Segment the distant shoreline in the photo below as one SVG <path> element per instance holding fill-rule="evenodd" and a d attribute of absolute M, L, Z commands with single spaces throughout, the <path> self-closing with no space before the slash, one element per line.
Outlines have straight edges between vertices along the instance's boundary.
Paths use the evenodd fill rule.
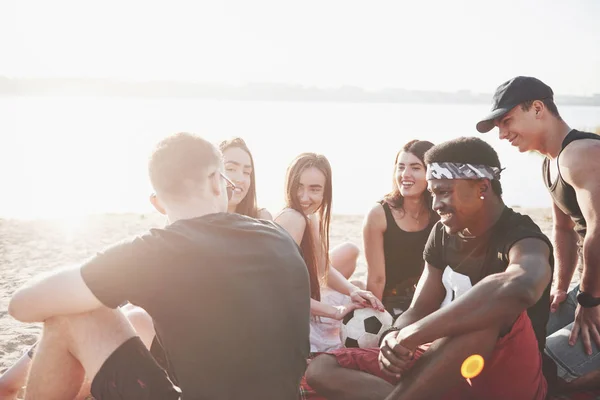
<path fill-rule="evenodd" d="M 165 81 L 131 82 L 110 79 L 60 78 L 10 78 L 0 76 L 0 96 L 88 96 L 154 98 L 199 98 L 219 100 L 246 101 L 332 102 L 345 103 L 378 103 L 481 104 L 491 105 L 492 93 L 477 93 L 466 90 L 446 92 L 389 88 L 378 90 L 369 90 L 354 86 L 343 86 L 335 88 L 323 88 L 299 85 L 270 83 L 254 83 L 242 85 L 232 85 L 191 82 Z M 555 101 L 561 105 L 590 106 L 600 106 L 600 93 L 588 96 L 555 95 Z"/>
<path fill-rule="evenodd" d="M 95 221 L 109 219 L 144 220 L 162 220 L 166 218 L 157 212 L 112 212 L 102 212 L 77 215 L 76 217 L 70 216 L 38 216 L 32 217 L 16 216 L 12 216 L 0 214 L 0 222 L 20 221 L 25 222 L 53 222 L 62 220 L 75 218 L 85 221 Z M 538 216 L 551 216 L 551 207 L 523 207 L 516 205 L 507 205 L 511 208 L 518 212 L 526 214 L 530 214 Z M 343 219 L 363 218 L 366 213 L 333 213 L 331 218 L 345 220 Z"/>

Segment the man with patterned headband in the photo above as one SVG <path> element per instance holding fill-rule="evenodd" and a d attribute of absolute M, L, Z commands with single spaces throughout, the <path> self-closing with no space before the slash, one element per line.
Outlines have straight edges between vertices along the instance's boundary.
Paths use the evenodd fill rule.
<path fill-rule="evenodd" d="M 484 141 L 472 137 L 452 140 L 435 146 L 426 153 L 428 187 L 433 195 L 433 208 L 442 218 L 433 228 L 424 252 L 425 267 L 411 307 L 396 320 L 393 327 L 382 336 L 381 347 L 374 349 L 344 349 L 318 356 L 309 365 L 306 375 L 307 382 L 318 395 L 330 399 L 484 399 L 541 400 L 547 396 L 547 384 L 542 372 L 541 352 L 545 343 L 545 328 L 548 318 L 548 305 L 553 264 L 552 247 L 548 239 L 531 219 L 512 210 L 502 202 L 501 167 L 496 151 Z M 472 354 L 480 354 L 485 360 L 483 371 L 468 383 L 461 375 L 461 365 Z"/>

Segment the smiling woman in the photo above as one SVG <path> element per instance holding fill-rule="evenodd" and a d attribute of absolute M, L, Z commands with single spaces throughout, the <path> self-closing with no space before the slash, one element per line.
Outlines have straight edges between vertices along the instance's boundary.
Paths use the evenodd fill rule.
<path fill-rule="evenodd" d="M 369 306 L 383 311 L 383 304 L 370 292 L 363 290 L 348 280 L 355 270 L 359 251 L 357 246 L 348 242 L 329 250 L 329 230 L 331 215 L 332 193 L 332 172 L 330 163 L 325 156 L 313 153 L 302 153 L 293 160 L 286 172 L 286 207 L 275 217 L 275 221 L 289 232 L 301 249 L 309 274 L 311 293 L 311 322 L 310 339 L 311 351 L 320 352 L 342 347 L 339 332 L 341 319 L 352 310 Z"/>
<path fill-rule="evenodd" d="M 228 212 L 246 215 L 254 218 L 267 219 L 272 219 L 271 214 L 264 208 L 258 209 L 257 205 L 256 188 L 256 182 L 254 162 L 251 152 L 243 139 L 236 137 L 220 143 L 219 147 L 222 152 L 226 175 L 235 185 L 235 189 L 232 196 L 229 200 L 228 207 Z"/>
<path fill-rule="evenodd" d="M 407 310 L 415 291 L 415 286 L 424 268 L 423 251 L 430 232 L 438 217 L 431 211 L 431 196 L 427 190 L 424 157 L 425 152 L 433 147 L 433 143 L 427 141 L 413 140 L 404 145 L 396 155 L 393 172 L 392 189 L 384 198 L 374 205 L 366 215 L 363 226 L 363 239 L 368 271 L 367 289 L 371 291 L 382 301 L 388 312 L 395 316 Z"/>

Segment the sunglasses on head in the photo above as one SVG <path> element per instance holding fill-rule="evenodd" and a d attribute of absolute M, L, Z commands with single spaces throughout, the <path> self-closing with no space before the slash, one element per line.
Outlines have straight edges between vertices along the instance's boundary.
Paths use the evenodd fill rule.
<path fill-rule="evenodd" d="M 227 197 L 229 201 L 232 197 L 234 190 L 238 187 L 220 171 L 218 171 L 219 174 L 221 178 L 225 180 L 226 184 L 226 187 Z M 213 177 L 217 172 L 216 170 L 215 172 L 209 175 L 209 177 Z M 155 192 L 151 193 L 151 197 L 156 197 L 156 196 Z"/>
<path fill-rule="evenodd" d="M 225 180 L 226 184 L 227 197 L 229 201 L 231 199 L 234 191 L 237 187 L 236 186 L 225 174 L 220 171 L 218 171 L 219 174 L 221 178 Z M 212 174 L 210 175 L 213 176 L 216 172 Z"/>

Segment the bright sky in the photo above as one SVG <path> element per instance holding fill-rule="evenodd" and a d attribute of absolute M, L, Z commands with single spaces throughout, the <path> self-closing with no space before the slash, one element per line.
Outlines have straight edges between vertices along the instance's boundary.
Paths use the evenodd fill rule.
<path fill-rule="evenodd" d="M 499 1 L 463 0 L 447 1 L 305 0 L 301 1 L 265 0 L 164 2 L 109 0 L 98 2 L 75 0 L 3 0 L 0 4 L 0 76 L 66 76 L 111 77 L 136 80 L 173 79 L 228 83 L 279 82 L 324 86 L 355 85 L 369 88 L 396 87 L 450 91 L 465 89 L 491 93 L 498 84 L 515 75 L 534 75 L 549 83 L 557 94 L 591 95 L 600 91 L 600 0 Z"/>

